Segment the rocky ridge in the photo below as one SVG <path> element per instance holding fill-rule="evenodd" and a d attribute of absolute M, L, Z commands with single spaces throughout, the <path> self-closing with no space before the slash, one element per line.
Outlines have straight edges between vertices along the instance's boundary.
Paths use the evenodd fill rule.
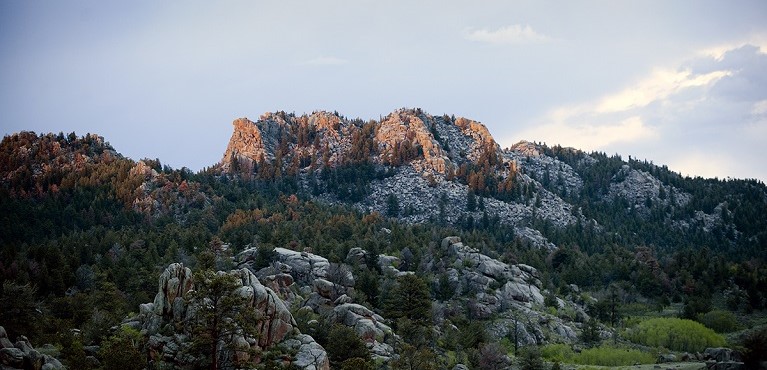
<path fill-rule="evenodd" d="M 463 117 L 433 116 L 420 110 L 402 108 L 378 120 L 366 122 L 323 111 L 301 116 L 283 112 L 267 113 L 254 122 L 243 118 L 234 121 L 234 132 L 218 168 L 224 172 L 235 172 L 233 165 L 254 177 L 294 174 L 302 191 L 325 203 L 350 205 L 363 212 L 376 212 L 397 218 L 408 223 L 434 222 L 473 227 L 481 225 L 505 226 L 529 245 L 551 249 L 558 247 L 547 239 L 538 225 L 542 222 L 559 229 L 579 224 L 590 224 L 598 231 L 604 231 L 598 222 L 585 216 L 580 207 L 584 191 L 598 192 L 598 202 L 625 202 L 625 213 L 635 213 L 646 219 L 665 211 L 665 223 L 681 230 L 700 225 L 709 232 L 723 225 L 720 214 L 727 204 L 722 204 L 714 211 L 698 211 L 681 218 L 673 211 L 686 208 L 692 199 L 692 195 L 629 163 L 612 171 L 604 189 L 589 190 L 591 178 L 584 175 L 595 168 L 611 164 L 600 156 L 569 148 L 549 148 L 543 145 L 524 141 L 502 150 L 483 124 Z M 362 165 L 373 165 L 376 176 L 355 179 L 359 197 L 345 198 L 333 191 L 333 186 L 323 182 L 323 170 Z M 469 193 L 475 193 L 479 207 L 473 207 L 468 204 Z M 391 197 L 396 199 L 399 208 L 392 213 Z M 739 232 L 729 227 L 736 238 Z"/>

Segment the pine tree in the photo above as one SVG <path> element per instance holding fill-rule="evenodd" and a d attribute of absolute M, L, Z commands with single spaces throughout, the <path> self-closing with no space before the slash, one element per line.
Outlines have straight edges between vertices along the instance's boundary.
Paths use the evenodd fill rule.
<path fill-rule="evenodd" d="M 191 350 L 193 354 L 201 354 L 205 356 L 205 364 L 212 370 L 218 370 L 222 364 L 221 352 L 218 347 L 222 343 L 231 343 L 232 336 L 236 334 L 253 337 L 257 336 L 256 324 L 260 317 L 256 310 L 252 306 L 248 306 L 247 298 L 234 291 L 240 286 L 236 276 L 223 273 L 217 273 L 210 270 L 206 270 L 196 274 L 194 279 L 195 283 L 194 290 L 190 291 L 188 297 L 190 308 L 195 310 L 195 319 L 189 323 L 192 343 Z M 236 348 L 225 348 L 225 350 L 232 351 Z"/>

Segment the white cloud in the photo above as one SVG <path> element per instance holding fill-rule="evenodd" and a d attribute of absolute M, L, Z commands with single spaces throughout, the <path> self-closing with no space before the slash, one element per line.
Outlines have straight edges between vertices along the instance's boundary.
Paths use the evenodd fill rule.
<path fill-rule="evenodd" d="M 615 144 L 645 140 L 650 140 L 658 137 L 657 130 L 645 124 L 639 116 L 632 116 L 613 124 L 587 123 L 572 124 L 567 121 L 554 122 L 523 131 L 520 135 L 531 138 L 542 139 L 552 145 L 561 144 L 566 146 L 589 150 L 601 150 Z"/>
<path fill-rule="evenodd" d="M 494 44 L 521 44 L 547 42 L 551 39 L 547 36 L 539 33 L 534 30 L 528 25 L 523 25 L 518 24 L 501 27 L 494 30 L 490 30 L 485 28 L 476 30 L 472 29 L 466 29 L 465 39 L 473 41 Z"/>
<path fill-rule="evenodd" d="M 670 96 L 688 88 L 709 86 L 723 77 L 733 75 L 730 71 L 722 70 L 700 75 L 695 75 L 689 70 L 676 71 L 672 70 L 656 70 L 647 78 L 617 94 L 606 96 L 599 102 L 595 109 L 595 113 L 610 113 L 645 107 L 653 102 L 666 99 Z"/>
<path fill-rule="evenodd" d="M 301 62 L 300 65 L 314 65 L 321 66 L 344 65 L 349 63 L 348 60 L 340 58 L 329 56 L 331 57 L 325 56 L 320 56 L 315 58 Z"/>
<path fill-rule="evenodd" d="M 749 44 L 726 50 L 700 52 L 679 65 L 658 67 L 645 77 L 615 92 L 590 101 L 554 107 L 544 115 L 530 122 L 529 128 L 521 132 L 518 138 L 574 147 L 588 151 L 595 150 L 645 157 L 659 164 L 667 164 L 672 170 L 695 176 L 710 176 L 767 179 L 767 172 L 760 162 L 767 154 L 767 150 L 763 144 L 767 139 L 767 80 L 763 77 L 767 71 L 767 56 L 760 47 Z"/>

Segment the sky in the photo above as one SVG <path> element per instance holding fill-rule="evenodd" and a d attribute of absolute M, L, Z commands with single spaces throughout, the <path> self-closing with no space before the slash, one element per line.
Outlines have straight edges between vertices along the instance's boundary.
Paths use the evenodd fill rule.
<path fill-rule="evenodd" d="M 279 110 L 301 114 L 319 110 L 336 111 L 350 118 L 376 119 L 402 107 L 419 107 L 432 115 L 453 114 L 483 122 L 503 148 L 524 139 L 648 160 L 689 176 L 767 179 L 767 2 L 761 1 L 396 1 L 302 1 L 86 1 L 0 0 L 0 127 L 4 136 L 18 131 L 96 133 L 105 137 L 120 153 L 134 159 L 155 158 L 172 167 L 199 170 L 220 160 L 232 131 L 231 121 L 241 116 L 256 119 L 265 112 Z"/>

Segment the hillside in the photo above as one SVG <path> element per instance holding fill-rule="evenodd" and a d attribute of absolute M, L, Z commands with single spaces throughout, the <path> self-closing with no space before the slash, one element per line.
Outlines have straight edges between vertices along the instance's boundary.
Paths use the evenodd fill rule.
<path fill-rule="evenodd" d="M 631 329 L 648 317 L 674 315 L 698 321 L 731 335 L 730 346 L 744 346 L 747 364 L 755 336 L 744 328 L 760 328 L 767 297 L 767 187 L 759 181 L 689 178 L 648 162 L 526 142 L 502 149 L 482 123 L 459 117 L 430 115 L 418 109 L 401 109 L 377 120 L 365 121 L 327 112 L 298 116 L 281 112 L 263 114 L 259 120 L 237 119 L 222 161 L 198 173 L 164 167 L 159 159 L 135 161 L 122 156 L 98 135 L 17 133 L 0 142 L 0 299 L 0 350 L 17 357 L 0 356 L 3 366 L 17 369 L 38 358 L 80 369 L 163 366 L 169 368 L 237 367 L 360 368 L 503 368 L 535 358 L 538 349 L 548 361 L 565 358 L 580 364 L 605 365 L 579 359 L 572 351 L 640 352 L 628 365 L 657 357 L 658 351 L 703 352 L 705 348 L 683 349 L 650 345 Z M 725 342 L 711 331 L 711 347 Z"/>
<path fill-rule="evenodd" d="M 497 229 L 501 224 L 510 235 L 517 235 L 537 247 L 555 248 L 559 244 L 575 244 L 590 250 L 606 242 L 653 246 L 658 248 L 709 247 L 747 255 L 767 248 L 767 219 L 758 216 L 767 213 L 767 191 L 763 183 L 753 180 L 718 180 L 682 177 L 667 168 L 631 158 L 627 161 L 600 153 L 585 153 L 573 148 L 549 147 L 524 141 L 502 150 L 483 125 L 470 119 L 430 115 L 418 109 L 400 109 L 376 121 L 350 120 L 336 113 L 316 112 L 310 115 L 296 116 L 282 112 L 265 114 L 255 123 L 244 118 L 233 121 L 234 131 L 218 168 L 226 173 L 234 173 L 261 180 L 288 178 L 295 181 L 295 189 L 323 202 L 348 204 L 363 212 L 377 212 L 410 223 L 434 222 L 472 228 Z M 583 234 L 582 229 L 594 229 L 604 241 L 563 238 L 562 234 Z"/>

